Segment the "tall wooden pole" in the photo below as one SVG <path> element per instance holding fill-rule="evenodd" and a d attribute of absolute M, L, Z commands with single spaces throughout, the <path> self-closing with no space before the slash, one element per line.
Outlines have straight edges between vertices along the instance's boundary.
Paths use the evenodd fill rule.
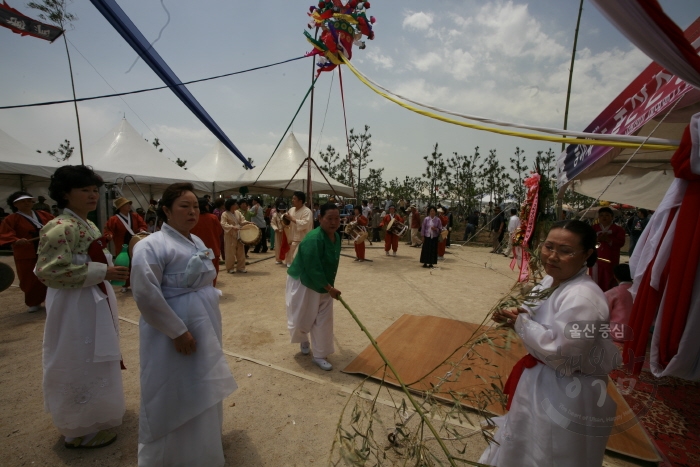
<path fill-rule="evenodd" d="M 311 164 L 312 138 L 313 120 L 314 94 L 315 86 L 311 89 L 310 104 L 310 117 L 309 128 L 308 147 L 307 170 L 307 198 L 308 206 L 313 210 Z M 315 71 L 316 73 L 316 56 L 314 54 L 312 64 L 312 73 L 311 77 L 313 86 Z M 315 35 L 315 40 L 318 35 L 318 28 L 316 28 Z"/>
<path fill-rule="evenodd" d="M 580 0 L 580 4 L 576 26 L 571 59 L 565 108 L 563 129 L 566 130 L 568 123 L 568 116 L 572 83 L 575 59 L 579 29 L 581 19 L 584 0 Z M 557 196 L 557 219 L 561 219 L 562 215 L 562 197 Z M 565 151 L 565 143 L 562 143 L 561 152 Z"/>
<path fill-rule="evenodd" d="M 81 164 L 84 165 L 84 160 L 82 140 L 80 123 L 78 110 L 77 105 L 74 81 L 72 70 L 72 66 L 68 47 L 67 42 L 65 31 L 64 32 L 63 37 L 67 55 L 68 59 L 69 69 L 71 80 L 73 99 L 76 117 L 78 133 Z"/>

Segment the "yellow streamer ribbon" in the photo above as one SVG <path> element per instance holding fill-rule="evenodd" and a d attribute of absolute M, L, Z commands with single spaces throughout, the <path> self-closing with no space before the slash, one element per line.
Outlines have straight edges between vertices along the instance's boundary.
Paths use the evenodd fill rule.
<path fill-rule="evenodd" d="M 499 129 L 465 122 L 446 117 L 424 110 L 414 107 L 391 96 L 383 92 L 375 87 L 363 77 L 345 57 L 339 54 L 343 61 L 358 79 L 376 93 L 404 108 L 424 116 L 457 125 L 473 129 L 522 138 L 559 143 L 563 143 L 624 148 L 639 148 L 640 144 L 625 142 L 621 142 L 554 136 L 539 135 Z M 647 143 L 642 147 L 652 150 L 675 150 L 679 146 Z"/>

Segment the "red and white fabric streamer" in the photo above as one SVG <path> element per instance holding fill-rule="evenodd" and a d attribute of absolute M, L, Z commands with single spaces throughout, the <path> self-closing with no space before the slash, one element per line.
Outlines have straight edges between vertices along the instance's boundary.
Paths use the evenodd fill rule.
<path fill-rule="evenodd" d="M 510 265 L 512 270 L 517 266 L 520 271 L 518 281 L 523 283 L 529 279 L 529 268 L 530 254 L 527 250 L 530 245 L 530 240 L 534 232 L 537 216 L 539 196 L 539 185 L 541 177 L 538 173 L 534 173 L 523 182 L 527 189 L 526 199 L 523 206 L 529 206 L 530 211 L 524 229 L 522 225 L 518 228 L 524 230 L 523 240 L 520 245 L 513 245 L 513 259 Z"/>
<path fill-rule="evenodd" d="M 693 47 L 685 37 L 683 32 L 663 11 L 657 0 L 591 0 L 598 10 L 633 43 L 648 56 L 674 74 L 696 88 L 700 89 L 700 58 Z"/>

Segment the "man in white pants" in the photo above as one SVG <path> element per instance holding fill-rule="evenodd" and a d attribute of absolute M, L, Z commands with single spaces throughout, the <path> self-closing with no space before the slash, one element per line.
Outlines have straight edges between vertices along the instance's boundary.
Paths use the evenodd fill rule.
<path fill-rule="evenodd" d="M 288 327 L 292 343 L 299 343 L 301 352 L 306 356 L 313 349 L 313 362 L 322 369 L 328 371 L 332 369 L 332 365 L 326 360 L 327 356 L 334 352 L 333 331 L 333 300 L 339 297 L 340 291 L 333 287 L 339 263 L 341 247 L 341 239 L 337 231 L 340 224 L 340 215 L 337 205 L 328 203 L 321 206 L 319 220 L 320 226 L 308 233 L 298 246 L 295 258 L 288 272 L 286 288 L 286 304 Z"/>
<path fill-rule="evenodd" d="M 292 202 L 293 207 L 284 216 L 290 223 L 290 238 L 288 238 L 289 246 L 289 250 L 286 254 L 284 261 L 289 269 L 296 253 L 296 249 L 307 233 L 313 229 L 313 214 L 311 210 L 304 205 L 307 196 L 302 191 L 297 191 L 293 193 Z"/>

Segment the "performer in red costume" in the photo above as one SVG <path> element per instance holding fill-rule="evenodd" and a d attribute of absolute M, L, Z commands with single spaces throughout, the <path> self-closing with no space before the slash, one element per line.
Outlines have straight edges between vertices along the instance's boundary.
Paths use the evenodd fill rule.
<path fill-rule="evenodd" d="M 103 230 L 103 234 L 108 240 L 112 240 L 114 247 L 112 253 L 115 258 L 121 252 L 124 244 L 128 245 L 132 237 L 139 232 L 148 232 L 148 226 L 140 215 L 131 211 L 132 206 L 132 202 L 124 197 L 120 197 L 112 203 L 117 212 L 109 218 Z M 130 286 L 130 279 L 127 280 L 121 292 L 127 292 Z"/>
<path fill-rule="evenodd" d="M 399 240 L 399 236 L 392 233 L 387 230 L 385 237 L 385 251 L 387 256 L 389 256 L 389 249 L 393 250 L 393 256 L 396 256 Z M 395 213 L 395 208 L 393 205 L 389 207 L 389 214 L 385 215 L 382 221 L 379 226 L 381 228 L 388 225 L 392 220 L 395 220 L 403 223 L 403 219 Z"/>
<path fill-rule="evenodd" d="M 603 207 L 598 212 L 598 216 L 599 224 L 594 225 L 593 227 L 597 235 L 597 240 L 599 245 L 597 250 L 598 260 L 596 264 L 591 268 L 589 268 L 589 273 L 604 292 L 615 286 L 613 270 L 620 262 L 620 250 L 625 242 L 625 230 L 621 227 L 613 224 L 613 210 L 607 207 Z"/>
<path fill-rule="evenodd" d="M 216 215 L 209 212 L 209 207 L 205 198 L 199 198 L 199 218 L 197 224 L 189 231 L 201 239 L 205 246 L 213 251 L 214 255 L 212 261 L 218 276 L 219 268 L 219 260 L 221 252 L 219 240 L 220 236 L 223 232 L 223 228 Z M 214 278 L 213 285 L 216 286 L 216 278 Z M 242 261 L 245 262 L 245 257 Z"/>
<path fill-rule="evenodd" d="M 446 239 L 439 238 L 438 245 L 438 260 L 440 261 L 444 260 L 444 257 L 447 243 Z M 438 216 L 441 222 L 442 228 L 443 230 L 447 229 L 449 219 L 448 217 L 442 208 L 438 208 Z"/>
<path fill-rule="evenodd" d="M 362 214 L 362 209 L 359 205 L 354 208 L 354 219 L 358 225 L 366 228 L 369 222 L 368 218 Z M 365 245 L 364 240 L 359 243 L 354 243 L 356 257 L 355 261 L 363 262 L 365 259 Z"/>
<path fill-rule="evenodd" d="M 0 245 L 12 243 L 14 260 L 20 283 L 20 289 L 25 293 L 25 303 L 28 307 L 28 312 L 35 312 L 40 310 L 41 304 L 46 299 L 47 287 L 39 281 L 34 272 L 37 260 L 37 250 L 39 239 L 39 231 L 47 222 L 54 218 L 50 213 L 43 211 L 32 211 L 35 201 L 32 195 L 26 192 L 19 191 L 12 194 L 8 197 L 7 202 L 13 212 L 3 220 L 0 226 Z"/>

